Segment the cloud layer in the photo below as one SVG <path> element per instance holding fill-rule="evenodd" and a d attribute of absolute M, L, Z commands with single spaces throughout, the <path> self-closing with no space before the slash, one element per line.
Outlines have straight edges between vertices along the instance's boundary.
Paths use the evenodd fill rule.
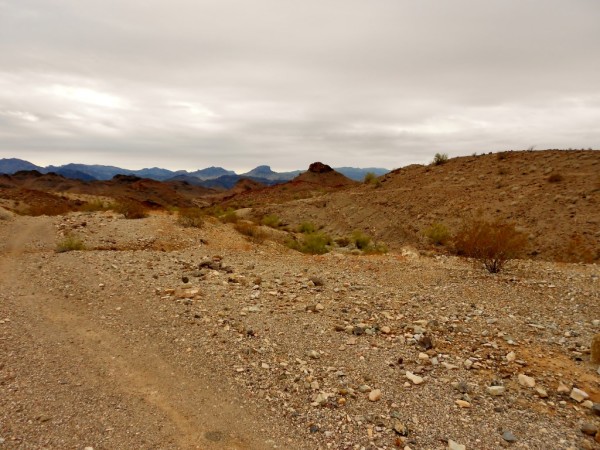
<path fill-rule="evenodd" d="M 215 165 L 244 170 L 266 162 L 279 170 L 301 168 L 318 159 L 336 165 L 397 167 L 414 162 L 427 162 L 436 151 L 454 155 L 515 148 L 600 148 L 600 51 L 600 4 L 595 0 L 482 1 L 338 0 L 296 2 L 289 0 L 188 0 L 156 1 L 0 0 L 0 157 L 21 157 L 39 164 L 78 162 L 120 165 L 135 168 L 150 166 L 191 169 Z"/>

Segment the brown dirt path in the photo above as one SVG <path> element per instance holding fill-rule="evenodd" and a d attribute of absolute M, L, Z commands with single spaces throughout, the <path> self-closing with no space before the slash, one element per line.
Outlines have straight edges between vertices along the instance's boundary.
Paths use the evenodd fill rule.
<path fill-rule="evenodd" d="M 129 341 L 113 328 L 103 328 L 89 314 L 85 304 L 45 291 L 44 286 L 36 283 L 35 273 L 30 273 L 31 265 L 24 262 L 25 257 L 37 259 L 43 265 L 43 256 L 54 243 L 53 219 L 38 218 L 34 220 L 24 218 L 10 222 L 0 261 L 0 318 L 8 319 L 0 328 L 0 434 L 8 448 L 122 448 L 253 449 L 268 448 L 259 430 L 261 425 L 236 403 L 225 381 L 210 379 L 210 366 L 204 367 L 205 373 L 190 374 L 179 367 L 173 357 L 165 354 L 159 342 Z M 123 324 L 140 328 L 148 318 L 143 310 L 124 315 Z M 74 277 L 85 277 L 84 267 Z"/>

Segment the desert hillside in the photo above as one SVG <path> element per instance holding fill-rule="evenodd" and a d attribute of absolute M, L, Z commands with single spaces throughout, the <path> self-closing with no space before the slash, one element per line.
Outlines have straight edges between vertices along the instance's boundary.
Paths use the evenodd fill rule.
<path fill-rule="evenodd" d="M 345 235 L 358 228 L 396 249 L 408 244 L 423 248 L 431 248 L 423 233 L 434 223 L 442 223 L 455 233 L 465 218 L 480 215 L 490 219 L 500 219 L 513 222 L 528 236 L 527 254 L 533 258 L 564 261 L 597 261 L 600 257 L 600 151 L 520 151 L 454 158 L 442 165 L 410 166 L 399 169 L 371 183 L 336 192 L 329 192 L 313 197 L 264 206 L 256 209 L 256 215 L 275 214 L 292 227 L 306 221 L 312 222 L 334 236 Z M 250 205 L 256 193 L 249 193 L 245 199 Z"/>

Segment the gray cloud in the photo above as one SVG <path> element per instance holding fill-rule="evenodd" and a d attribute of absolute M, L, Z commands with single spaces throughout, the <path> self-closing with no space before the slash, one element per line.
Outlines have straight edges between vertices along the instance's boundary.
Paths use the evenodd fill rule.
<path fill-rule="evenodd" d="M 242 170 L 265 162 L 279 169 L 303 168 L 316 159 L 336 165 L 397 167 L 414 162 L 427 162 L 436 151 L 455 155 L 511 148 L 600 147 L 600 85 L 596 79 L 600 69 L 600 5 L 596 0 L 480 1 L 337 0 L 296 2 L 289 0 L 260 0 L 245 2 L 230 0 L 122 1 L 111 4 L 97 0 L 0 0 L 0 157 L 18 156 L 40 164 L 78 162 L 194 169 L 214 164 Z"/>

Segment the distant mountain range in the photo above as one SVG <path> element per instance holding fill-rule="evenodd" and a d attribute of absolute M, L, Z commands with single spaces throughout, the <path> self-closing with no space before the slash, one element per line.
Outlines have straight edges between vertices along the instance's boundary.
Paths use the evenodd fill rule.
<path fill-rule="evenodd" d="M 221 167 L 210 167 L 190 172 L 183 170 L 173 171 L 156 167 L 137 170 L 131 170 L 113 166 L 78 164 L 73 163 L 60 166 L 52 166 L 41 167 L 24 160 L 16 158 L 5 158 L 0 160 L 0 174 L 13 174 L 19 171 L 28 170 L 36 170 L 42 173 L 56 173 L 68 178 L 77 179 L 84 181 L 105 180 L 110 180 L 116 175 L 131 175 L 161 181 L 184 181 L 192 185 L 201 186 L 216 189 L 231 189 L 241 178 L 247 178 L 266 185 L 272 185 L 282 183 L 291 180 L 305 171 L 299 170 L 288 172 L 276 172 L 266 165 L 259 166 L 246 173 L 239 174 Z M 378 176 L 388 173 L 389 169 L 379 168 L 364 168 L 340 167 L 335 170 L 353 180 L 362 181 L 367 173 L 371 172 Z"/>

